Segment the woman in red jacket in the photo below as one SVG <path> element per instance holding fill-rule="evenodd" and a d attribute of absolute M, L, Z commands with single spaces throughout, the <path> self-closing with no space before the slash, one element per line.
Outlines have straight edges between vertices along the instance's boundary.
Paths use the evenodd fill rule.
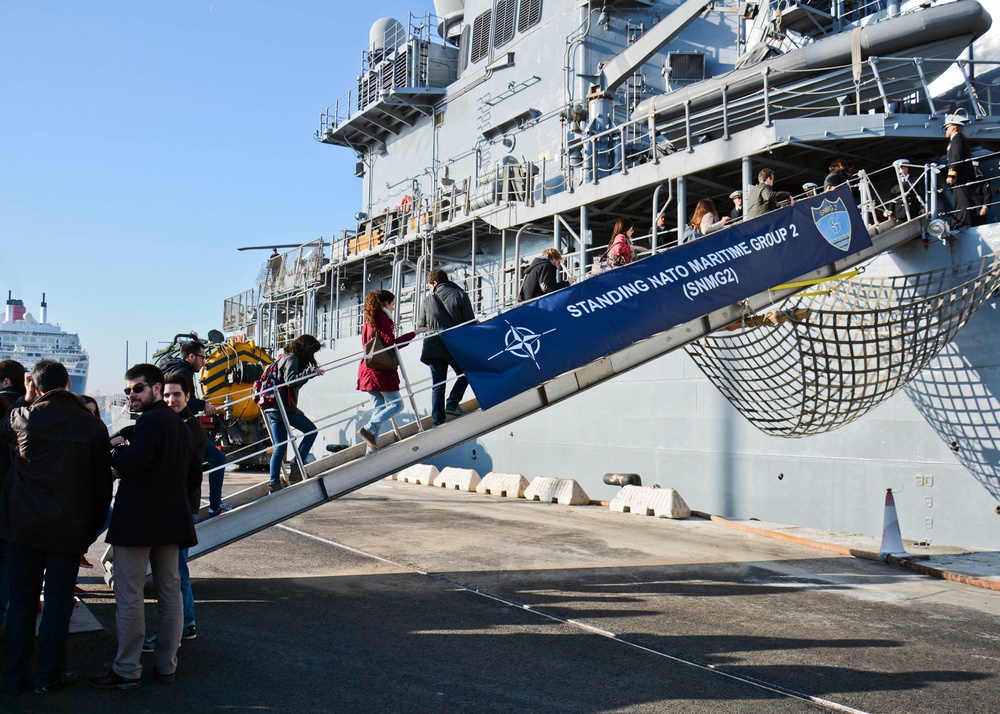
<path fill-rule="evenodd" d="M 377 442 L 382 423 L 389 419 L 402 409 L 402 399 L 399 391 L 400 383 L 398 370 L 377 370 L 369 367 L 362 358 L 358 370 L 357 390 L 367 392 L 372 400 L 373 410 L 366 424 L 357 430 L 357 434 L 368 446 L 366 454 L 378 448 Z M 395 338 L 392 311 L 395 298 L 392 292 L 385 290 L 370 291 L 366 296 L 362 311 L 364 319 L 361 336 L 362 345 L 368 342 L 377 331 L 383 343 L 388 347 L 394 345 L 401 346 L 413 339 L 416 333 L 410 332 Z"/>

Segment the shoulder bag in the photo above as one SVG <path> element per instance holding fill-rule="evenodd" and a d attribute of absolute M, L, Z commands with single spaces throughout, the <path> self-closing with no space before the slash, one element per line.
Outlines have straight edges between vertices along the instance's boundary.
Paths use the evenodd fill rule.
<path fill-rule="evenodd" d="M 364 362 L 369 368 L 379 371 L 395 371 L 399 365 L 398 355 L 395 349 L 387 346 L 382 339 L 378 330 L 376 328 L 373 335 L 368 341 L 364 343 Z"/>

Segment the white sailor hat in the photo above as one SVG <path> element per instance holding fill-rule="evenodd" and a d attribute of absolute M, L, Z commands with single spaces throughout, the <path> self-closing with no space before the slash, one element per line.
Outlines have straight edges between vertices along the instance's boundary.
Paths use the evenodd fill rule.
<path fill-rule="evenodd" d="M 741 200 L 743 196 L 742 191 L 738 190 L 733 192 L 729 195 L 730 200 L 731 199 L 735 199 L 740 198 Z"/>
<path fill-rule="evenodd" d="M 814 182 L 807 182 L 802 185 L 803 190 L 808 190 L 813 189 L 818 187 L 818 184 Z"/>
<path fill-rule="evenodd" d="M 968 120 L 968 116 L 964 109 L 960 109 L 952 114 L 946 116 L 944 127 L 953 126 L 964 126 Z"/>

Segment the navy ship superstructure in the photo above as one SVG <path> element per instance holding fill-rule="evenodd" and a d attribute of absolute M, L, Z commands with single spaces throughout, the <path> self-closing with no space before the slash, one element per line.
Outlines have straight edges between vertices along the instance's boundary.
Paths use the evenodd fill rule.
<path fill-rule="evenodd" d="M 822 182 L 832 159 L 841 159 L 858 169 L 852 182 L 861 211 L 874 230 L 894 230 L 886 205 L 902 159 L 922 181 L 922 215 L 908 216 L 918 239 L 866 266 L 860 280 L 943 271 L 964 275 L 962 266 L 997 252 L 1000 234 L 991 224 L 955 234 L 948 229 L 948 193 L 944 189 L 944 121 L 959 112 L 987 180 L 999 172 L 1000 122 L 991 105 L 994 87 L 979 82 L 996 64 L 961 60 L 962 80 L 946 101 L 937 99 L 932 85 L 991 25 L 990 15 L 974 0 L 901 6 L 894 3 L 645 1 L 449 0 L 435 2 L 435 12 L 374 22 L 356 83 L 321 115 L 317 141 L 354 152 L 362 193 L 354 223 L 340 234 L 304 245 L 264 264 L 255 287 L 226 301 L 223 327 L 271 350 L 304 331 L 324 340 L 326 361 L 353 360 L 359 349 L 360 301 L 368 290 L 384 288 L 395 292 L 397 323 L 412 324 L 429 269 L 441 267 L 471 295 L 477 314 L 489 317 L 514 306 L 523 267 L 548 246 L 565 254 L 564 271 L 583 280 L 607 246 L 614 221 L 625 216 L 636 223 L 638 244 L 659 252 L 686 240 L 685 224 L 697 199 L 710 198 L 728 215 L 732 190 L 748 191 L 763 166 L 776 170 L 776 187 L 801 197 L 803 183 Z M 907 362 L 912 372 L 881 390 L 859 419 L 848 415 L 802 440 L 767 437 L 737 410 L 768 408 L 766 389 L 754 401 L 717 390 L 710 368 L 677 352 L 447 453 L 441 462 L 478 469 L 575 478 L 597 499 L 614 494 L 600 479 L 607 472 L 630 472 L 677 489 L 697 508 L 727 515 L 863 532 L 880 529 L 884 489 L 894 488 L 906 538 L 979 547 L 1000 547 L 1000 426 L 995 418 L 997 328 L 989 265 L 983 264 L 973 299 L 943 332 L 932 319 L 920 322 L 940 340 L 939 352 Z M 320 441 L 351 443 L 365 405 L 352 380 L 342 377 L 302 391 L 306 411 L 334 419 Z M 910 281 L 914 299 L 929 304 L 921 290 L 955 291 L 955 285 L 937 277 Z M 426 375 L 415 349 L 402 356 L 414 383 Z M 427 410 L 425 394 L 412 402 L 421 414 Z M 887 349 L 906 354 L 907 344 L 894 342 Z"/>

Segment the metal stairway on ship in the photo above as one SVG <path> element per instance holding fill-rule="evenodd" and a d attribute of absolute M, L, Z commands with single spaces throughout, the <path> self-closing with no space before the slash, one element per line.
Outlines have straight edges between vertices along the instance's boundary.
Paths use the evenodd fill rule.
<path fill-rule="evenodd" d="M 748 310 L 762 310 L 804 289 L 798 286 L 766 291 L 649 337 L 611 354 L 580 366 L 485 411 L 479 409 L 474 399 L 461 405 L 468 414 L 431 430 L 428 416 L 422 422 L 422 430 L 415 421 L 380 436 L 380 450 L 364 457 L 365 444 L 355 445 L 305 466 L 306 480 L 269 495 L 266 482 L 225 497 L 236 508 L 228 513 L 199 523 L 196 527 L 199 543 L 189 550 L 189 560 L 199 557 L 331 501 L 473 439 L 480 437 L 680 348 L 742 318 Z M 795 282 L 818 282 L 835 276 L 884 252 L 922 235 L 924 219 L 915 219 L 899 225 L 888 222 L 872 228 L 872 247 L 801 276 Z"/>

